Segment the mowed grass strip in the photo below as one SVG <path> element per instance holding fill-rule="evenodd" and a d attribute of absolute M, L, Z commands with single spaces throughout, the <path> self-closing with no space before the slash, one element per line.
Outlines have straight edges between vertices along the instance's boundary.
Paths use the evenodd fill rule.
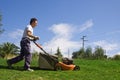
<path fill-rule="evenodd" d="M 14 69 L 8 69 L 7 67 L 6 60 L 0 58 L 0 80 L 120 80 L 120 61 L 110 60 L 85 60 L 75 59 L 74 62 L 76 65 L 80 66 L 80 71 L 58 71 L 44 70 L 40 70 L 38 67 L 38 60 L 37 58 L 33 58 L 31 65 L 32 68 L 36 70 L 34 72 L 24 71 L 23 68 L 24 61 L 22 61 L 14 65 L 13 64 Z"/>

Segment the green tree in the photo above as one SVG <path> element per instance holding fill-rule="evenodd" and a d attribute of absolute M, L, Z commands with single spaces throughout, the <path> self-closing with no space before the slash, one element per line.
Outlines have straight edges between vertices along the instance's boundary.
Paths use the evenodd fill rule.
<path fill-rule="evenodd" d="M 113 59 L 116 60 L 120 60 L 120 55 L 117 54 L 113 56 Z"/>
<path fill-rule="evenodd" d="M 86 59 L 103 59 L 107 58 L 107 55 L 105 55 L 105 50 L 101 47 L 98 46 L 96 47 L 94 52 L 92 52 L 92 48 L 90 47 L 89 46 L 86 50 L 82 48 L 78 51 L 72 53 L 72 58 Z"/>
<path fill-rule="evenodd" d="M 75 58 L 73 59 L 78 58 L 78 51 L 72 53 L 72 58 Z"/>
<path fill-rule="evenodd" d="M 54 54 L 57 55 L 59 57 L 63 57 L 63 55 L 62 55 L 60 50 L 58 46 L 57 53 Z"/>
<path fill-rule="evenodd" d="M 90 47 L 88 47 L 85 52 L 84 54 L 84 58 L 90 59 L 92 56 L 92 48 Z"/>
<path fill-rule="evenodd" d="M 18 53 L 20 48 L 16 46 L 16 45 L 12 43 L 6 42 L 7 43 L 2 43 L 4 44 L 0 45 L 0 53 L 1 57 L 5 58 L 9 58 L 7 57 L 11 54 L 12 55 L 14 55 Z"/>
<path fill-rule="evenodd" d="M 80 50 L 72 53 L 72 58 L 83 58 L 84 56 L 85 51 L 84 50 L 82 47 Z"/>
<path fill-rule="evenodd" d="M 104 59 L 105 57 L 105 51 L 102 47 L 98 46 L 95 48 L 94 54 L 93 52 L 93 57 L 96 59 Z"/>
<path fill-rule="evenodd" d="M 78 52 L 78 58 L 84 58 L 85 49 L 83 48 L 81 48 Z"/>
<path fill-rule="evenodd" d="M 61 61 L 62 61 L 62 59 L 63 55 L 62 55 L 60 50 L 58 46 L 57 53 L 54 54 L 57 56 L 58 56 L 58 60 Z"/>

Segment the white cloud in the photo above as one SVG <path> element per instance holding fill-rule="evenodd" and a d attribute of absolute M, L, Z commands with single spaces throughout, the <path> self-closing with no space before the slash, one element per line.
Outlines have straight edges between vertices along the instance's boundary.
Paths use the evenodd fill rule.
<path fill-rule="evenodd" d="M 80 48 L 80 43 L 79 42 L 71 41 L 70 39 L 62 38 L 56 38 L 52 39 L 52 40 L 47 42 L 47 43 L 44 44 L 45 49 L 47 50 L 51 50 L 51 48 L 54 53 L 55 53 L 55 51 L 56 53 L 58 46 L 65 57 L 65 53 L 69 52 L 68 51 L 69 48 L 72 52 L 75 48 L 76 49 Z"/>
<path fill-rule="evenodd" d="M 72 34 L 73 30 L 73 29 L 72 25 L 68 24 L 64 24 L 62 23 L 60 24 L 55 24 L 51 27 L 49 28 L 55 35 L 55 37 L 61 37 L 64 38 L 62 37 L 66 38 L 70 38 Z"/>
<path fill-rule="evenodd" d="M 115 53 L 118 55 L 120 55 L 120 52 Z"/>
<path fill-rule="evenodd" d="M 10 33 L 7 35 L 11 38 L 16 39 L 20 37 L 22 37 L 23 33 L 23 30 L 19 29 L 17 29 L 17 30 Z"/>
<path fill-rule="evenodd" d="M 51 40 L 43 44 L 44 48 L 50 52 L 52 49 L 53 54 L 54 53 L 56 52 L 58 47 L 59 47 L 61 51 L 64 56 L 67 56 L 68 50 L 69 48 L 71 54 L 73 51 L 79 50 L 81 46 L 81 42 L 79 41 L 73 41 L 72 39 L 74 35 L 74 33 L 78 32 L 82 32 L 93 26 L 93 24 L 92 20 L 89 20 L 81 26 L 77 27 L 73 25 L 69 24 L 62 23 L 60 24 L 55 24 L 50 27 L 49 30 L 51 30 L 55 35 Z"/>
<path fill-rule="evenodd" d="M 89 28 L 91 28 L 93 26 L 93 22 L 92 19 L 87 21 L 82 25 L 81 24 L 80 31 L 81 32 L 82 32 Z"/>
<path fill-rule="evenodd" d="M 94 45 L 102 46 L 105 50 L 110 51 L 115 50 L 118 46 L 118 45 L 114 43 L 110 43 L 104 40 L 99 41 L 95 42 L 94 41 Z"/>
<path fill-rule="evenodd" d="M 93 42 L 94 45 L 96 46 L 100 46 L 104 49 L 106 50 L 106 54 L 109 56 L 111 56 L 115 54 L 116 53 L 111 54 L 110 52 L 111 52 L 118 49 L 118 45 L 115 43 L 111 43 L 104 40 L 100 40 L 102 41 Z"/>

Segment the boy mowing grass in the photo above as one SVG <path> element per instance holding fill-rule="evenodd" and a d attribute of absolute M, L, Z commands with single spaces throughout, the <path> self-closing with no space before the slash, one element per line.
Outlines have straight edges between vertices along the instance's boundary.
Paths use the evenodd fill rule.
<path fill-rule="evenodd" d="M 12 66 L 12 64 L 14 64 L 24 59 L 25 59 L 24 68 L 26 70 L 30 71 L 34 71 L 34 70 L 30 68 L 31 58 L 32 60 L 31 48 L 30 44 L 31 40 L 34 40 L 32 39 L 36 40 L 40 38 L 38 37 L 33 35 L 33 27 L 34 29 L 37 25 L 38 21 L 36 18 L 31 18 L 29 26 L 28 24 L 24 31 L 22 39 L 20 43 L 21 48 L 20 53 L 20 55 L 14 58 L 7 60 L 8 67 L 11 68 Z"/>

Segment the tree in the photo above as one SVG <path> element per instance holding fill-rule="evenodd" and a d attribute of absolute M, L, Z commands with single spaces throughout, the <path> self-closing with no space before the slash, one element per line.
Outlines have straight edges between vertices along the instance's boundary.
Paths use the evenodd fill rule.
<path fill-rule="evenodd" d="M 102 47 L 98 46 L 96 47 L 94 52 L 92 52 L 92 48 L 90 47 L 89 46 L 86 50 L 82 48 L 78 51 L 72 53 L 72 58 L 76 58 L 85 59 L 106 59 L 107 57 L 107 55 L 105 55 L 105 51 Z"/>
<path fill-rule="evenodd" d="M 64 55 L 62 55 L 60 50 L 58 46 L 57 53 L 55 55 L 59 56 L 57 57 L 62 57 Z"/>
<path fill-rule="evenodd" d="M 11 54 L 14 55 L 18 53 L 20 48 L 16 46 L 16 45 L 12 43 L 6 42 L 7 43 L 2 43 L 4 44 L 0 45 L 0 53 L 1 57 L 5 58 L 9 58 L 7 57 Z"/>
<path fill-rule="evenodd" d="M 105 51 L 102 47 L 98 46 L 95 48 L 94 54 L 93 52 L 93 57 L 96 59 L 104 59 L 105 57 Z"/>
<path fill-rule="evenodd" d="M 120 55 L 119 54 L 115 54 L 117 55 L 114 55 L 113 59 L 116 60 L 120 60 Z"/>
<path fill-rule="evenodd" d="M 54 54 L 58 56 L 58 60 L 61 61 L 62 61 L 62 59 L 63 55 L 62 55 L 60 50 L 58 46 L 57 53 Z"/>
<path fill-rule="evenodd" d="M 72 55 L 72 58 L 83 58 L 84 56 L 85 51 L 84 50 L 82 47 L 80 50 L 72 53 L 73 57 Z"/>
<path fill-rule="evenodd" d="M 84 54 L 84 58 L 90 59 L 92 56 L 92 48 L 90 47 L 88 47 L 85 52 Z"/>
<path fill-rule="evenodd" d="M 2 22 L 2 15 L 0 15 L 0 34 L 4 31 L 1 27 L 2 25 L 1 20 Z"/>
<path fill-rule="evenodd" d="M 72 58 L 75 58 L 73 59 L 78 58 L 78 51 L 72 53 Z"/>
<path fill-rule="evenodd" d="M 78 58 L 84 58 L 85 49 L 83 48 L 81 48 L 78 52 Z"/>

